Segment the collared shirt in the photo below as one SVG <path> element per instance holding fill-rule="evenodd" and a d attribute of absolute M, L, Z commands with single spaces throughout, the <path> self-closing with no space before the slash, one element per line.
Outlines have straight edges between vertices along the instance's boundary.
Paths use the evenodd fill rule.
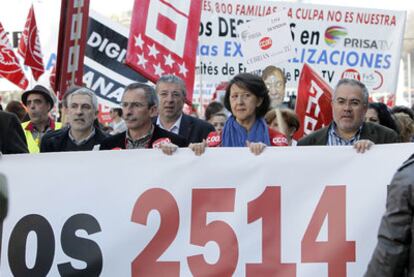
<path fill-rule="evenodd" d="M 55 123 L 53 120 L 49 119 L 49 122 L 45 129 L 46 130 L 40 130 L 36 129 L 35 125 L 30 121 L 26 127 L 25 130 L 30 131 L 34 140 L 40 143 L 40 141 L 44 134 L 48 132 L 48 131 L 55 130 Z"/>
<path fill-rule="evenodd" d="M 86 138 L 79 141 L 76 140 L 72 135 L 70 130 L 69 129 L 68 133 L 70 139 L 75 145 L 79 146 L 87 143 L 95 134 L 95 128 L 93 128 L 90 134 Z"/>
<path fill-rule="evenodd" d="M 340 137 L 336 131 L 337 126 L 334 121 L 333 123 L 328 130 L 328 138 L 327 145 L 331 146 L 344 145 L 354 145 L 359 139 L 360 141 L 360 136 L 363 124 L 360 127 L 354 136 L 349 140 L 344 139 Z"/>
<path fill-rule="evenodd" d="M 154 131 L 154 127 L 152 124 L 149 132 L 145 135 L 135 140 L 131 138 L 129 134 L 129 130 L 127 130 L 126 135 L 126 149 L 131 149 L 148 148 L 150 140 L 151 140 Z"/>
<path fill-rule="evenodd" d="M 172 127 L 168 129 L 163 126 L 160 120 L 160 116 L 157 117 L 156 125 L 163 129 L 176 134 L 178 135 L 179 133 L 180 125 L 182 117 L 182 113 L 179 118 L 177 120 L 172 126 Z"/>

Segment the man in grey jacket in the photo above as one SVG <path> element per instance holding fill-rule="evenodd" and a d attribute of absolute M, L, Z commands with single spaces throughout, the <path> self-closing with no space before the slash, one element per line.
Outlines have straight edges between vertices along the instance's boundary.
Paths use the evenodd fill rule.
<path fill-rule="evenodd" d="M 389 277 L 414 276 L 414 249 L 410 248 L 414 246 L 414 215 L 414 155 L 412 155 L 398 170 L 394 176 L 388 190 L 386 207 L 386 211 L 381 222 L 378 235 L 378 242 L 367 270 L 365 277 Z"/>

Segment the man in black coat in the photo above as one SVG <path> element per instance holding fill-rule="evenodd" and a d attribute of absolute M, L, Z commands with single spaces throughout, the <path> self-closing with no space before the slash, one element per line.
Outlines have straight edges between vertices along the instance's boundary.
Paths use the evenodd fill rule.
<path fill-rule="evenodd" d="M 127 126 L 127 131 L 115 135 L 107 138 L 101 142 L 100 150 L 119 149 L 161 148 L 165 154 L 171 154 L 179 147 L 185 147 L 189 145 L 186 139 L 173 133 L 164 130 L 153 124 L 152 117 L 156 114 L 158 101 L 156 94 L 153 88 L 145 84 L 137 83 L 132 83 L 126 87 L 121 101 L 121 105 L 123 112 L 123 118 Z"/>
<path fill-rule="evenodd" d="M 159 114 L 155 122 L 159 127 L 179 135 L 187 139 L 188 143 L 196 143 L 201 142 L 206 139 L 209 133 L 215 130 L 211 124 L 205 121 L 187 115 L 182 112 L 186 96 L 186 89 L 184 81 L 175 75 L 164 75 L 157 81 L 156 90 L 159 101 L 159 108 L 158 110 Z"/>
<path fill-rule="evenodd" d="M 397 170 L 387 190 L 386 211 L 382 218 L 378 233 L 378 242 L 373 254 L 364 277 L 395 277 L 414 276 L 414 256 L 413 252 L 414 244 L 414 217 L 413 213 L 414 199 L 413 195 L 414 187 L 414 154 Z"/>
<path fill-rule="evenodd" d="M 374 144 L 394 143 L 399 142 L 398 134 L 386 127 L 370 123 L 364 123 L 365 115 L 368 108 L 368 99 L 369 95 L 366 86 L 362 83 L 356 80 L 350 79 L 341 79 L 336 86 L 332 103 L 333 121 L 329 126 L 316 131 L 299 140 L 298 146 L 309 145 L 353 145 L 359 153 L 369 149 Z"/>
<path fill-rule="evenodd" d="M 0 111 L 0 152 L 4 154 L 28 153 L 28 150 L 25 136 L 20 123 L 16 115 L 6 112 Z"/>
<path fill-rule="evenodd" d="M 76 151 L 87 151 L 95 149 L 98 150 L 101 142 L 107 136 L 99 128 L 94 126 L 94 122 L 98 112 L 98 104 L 96 96 L 91 90 L 81 87 L 67 96 L 67 113 L 69 126 L 59 130 L 45 134 L 41 141 L 40 152 L 53 152 Z"/>

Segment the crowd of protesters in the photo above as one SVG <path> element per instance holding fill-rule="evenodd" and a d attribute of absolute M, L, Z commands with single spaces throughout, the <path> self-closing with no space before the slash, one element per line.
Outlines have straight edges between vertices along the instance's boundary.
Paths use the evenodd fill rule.
<path fill-rule="evenodd" d="M 270 67 L 263 71 L 262 77 L 246 73 L 236 75 L 227 85 L 223 103 L 213 102 L 206 107 L 204 120 L 185 114 L 183 110 L 186 98 L 186 85 L 179 77 L 172 75 L 162 76 L 154 87 L 145 84 L 133 83 L 125 87 L 120 106 L 111 109 L 110 114 L 112 121 L 105 129 L 97 120 L 98 110 L 97 98 L 93 92 L 86 87 L 72 86 L 65 93 L 61 105 L 59 123 L 50 116 L 50 111 L 55 105 L 55 98 L 50 90 L 39 84 L 21 94 L 21 100 L 8 103 L 5 111 L 0 111 L 0 151 L 4 154 L 96 150 L 154 148 L 160 148 L 166 154 L 173 154 L 178 147 L 189 147 L 197 155 L 202 155 L 207 147 L 248 147 L 253 154 L 260 155 L 268 146 L 315 145 L 353 145 L 358 152 L 364 152 L 375 144 L 403 142 L 414 142 L 414 112 L 411 108 L 400 106 L 389 108 L 383 103 L 368 103 L 369 95 L 366 86 L 357 80 L 349 79 L 340 80 L 334 90 L 332 104 L 333 120 L 331 124 L 308 135 L 297 141 L 292 138 L 301 124 L 293 109 L 292 98 L 284 102 L 285 79 L 281 70 L 275 67 Z"/>
<path fill-rule="evenodd" d="M 340 79 L 334 90 L 331 103 L 333 119 L 330 124 L 305 136 L 298 141 L 293 140 L 294 135 L 300 128 L 301 122 L 292 108 L 292 98 L 284 103 L 285 80 L 281 71 L 271 66 L 261 77 L 246 73 L 236 75 L 227 85 L 223 103 L 213 102 L 207 106 L 204 120 L 185 114 L 183 110 L 186 97 L 186 89 L 184 81 L 173 75 L 162 76 L 154 87 L 146 84 L 133 83 L 126 86 L 119 107 L 110 110 L 112 122 L 106 129 L 97 121 L 98 101 L 96 95 L 86 87 L 74 86 L 69 88 L 63 96 L 60 112 L 60 122 L 55 122 L 49 113 L 56 103 L 52 92 L 43 86 L 37 85 L 21 94 L 21 102 L 15 101 L 8 104 L 5 111 L 0 111 L 0 154 L 127 149 L 158 148 L 166 154 L 171 155 L 181 147 L 188 147 L 198 156 L 203 154 L 208 147 L 247 147 L 254 155 L 260 155 L 267 147 L 280 146 L 301 146 L 324 145 L 330 146 L 351 145 L 361 154 L 376 144 L 414 142 L 414 110 L 408 107 L 396 106 L 390 109 L 383 103 L 369 103 L 369 94 L 365 84 L 353 79 Z M 387 199 L 387 211 L 382 219 L 377 246 L 365 276 L 400 276 L 405 271 L 413 273 L 413 262 L 408 257 L 412 242 L 412 202 L 411 197 L 414 155 L 399 170 L 392 182 Z"/>

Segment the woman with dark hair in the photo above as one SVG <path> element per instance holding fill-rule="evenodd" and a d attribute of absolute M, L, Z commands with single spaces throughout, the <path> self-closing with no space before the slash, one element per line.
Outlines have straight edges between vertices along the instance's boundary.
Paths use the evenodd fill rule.
<path fill-rule="evenodd" d="M 367 122 L 371 122 L 376 123 L 389 128 L 393 130 L 398 134 L 399 134 L 399 129 L 388 108 L 384 103 L 378 103 L 369 103 L 367 112 L 365 116 L 365 121 Z"/>
<path fill-rule="evenodd" d="M 393 114 L 400 113 L 404 113 L 408 115 L 413 121 L 414 119 L 414 113 L 413 109 L 405 106 L 400 105 L 392 107 L 391 112 Z M 414 108 L 414 103 L 413 106 Z"/>
<path fill-rule="evenodd" d="M 190 144 L 190 148 L 194 151 L 196 155 L 201 155 L 204 151 L 206 146 L 241 147 L 248 146 L 253 154 L 259 155 L 266 146 L 287 146 L 287 140 L 284 135 L 269 128 L 265 122 L 264 117 L 269 108 L 270 102 L 267 88 L 264 82 L 260 77 L 247 73 L 243 73 L 234 77 L 229 83 L 226 89 L 224 100 L 224 105 L 231 113 L 223 129 L 221 137 L 214 139 L 214 144 L 209 143 L 209 136 L 206 142 Z"/>

